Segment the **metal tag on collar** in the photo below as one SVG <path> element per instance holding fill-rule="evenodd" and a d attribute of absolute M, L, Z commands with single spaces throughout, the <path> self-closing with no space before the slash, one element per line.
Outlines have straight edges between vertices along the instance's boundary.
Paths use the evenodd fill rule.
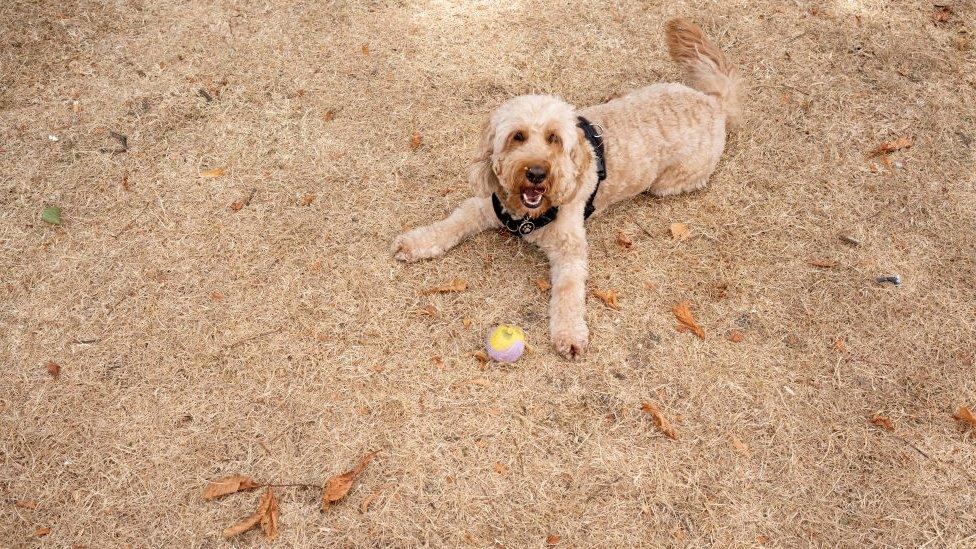
<path fill-rule="evenodd" d="M 535 228 L 535 224 L 531 221 L 527 220 L 523 220 L 520 224 L 518 230 L 521 235 L 526 235 L 532 232 Z"/>

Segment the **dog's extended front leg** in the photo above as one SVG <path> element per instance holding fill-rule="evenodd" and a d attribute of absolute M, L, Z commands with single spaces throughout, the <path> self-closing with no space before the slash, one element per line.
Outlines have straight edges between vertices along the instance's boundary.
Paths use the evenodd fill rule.
<path fill-rule="evenodd" d="M 410 262 L 428 258 L 438 257 L 467 237 L 487 229 L 501 226 L 491 204 L 491 198 L 474 197 L 465 200 L 446 218 L 432 224 L 409 231 L 398 236 L 393 240 L 392 251 L 396 259 Z"/>
<path fill-rule="evenodd" d="M 585 308 L 585 285 L 587 274 L 587 247 L 585 236 L 575 234 L 556 239 L 556 245 L 543 247 L 549 257 L 551 285 L 550 310 L 550 333 L 551 339 L 558 352 L 567 358 L 574 359 L 584 351 L 588 342 L 588 329 L 584 318 Z"/>

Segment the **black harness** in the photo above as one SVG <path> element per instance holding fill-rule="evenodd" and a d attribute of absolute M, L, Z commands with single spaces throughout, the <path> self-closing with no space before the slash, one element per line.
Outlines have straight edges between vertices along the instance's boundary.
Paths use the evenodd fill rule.
<path fill-rule="evenodd" d="M 558 214 L 558 206 L 551 207 L 541 215 L 535 218 L 528 217 L 520 219 L 516 219 L 504 211 L 500 199 L 493 192 L 492 197 L 492 205 L 496 216 L 510 234 L 518 236 L 524 236 L 550 223 L 556 219 Z M 603 136 L 592 123 L 582 116 L 578 116 L 577 126 L 581 129 L 594 151 L 598 179 L 595 187 L 588 199 L 584 209 L 584 219 L 589 218 L 595 210 L 594 201 L 600 184 L 606 177 L 606 171 Z"/>

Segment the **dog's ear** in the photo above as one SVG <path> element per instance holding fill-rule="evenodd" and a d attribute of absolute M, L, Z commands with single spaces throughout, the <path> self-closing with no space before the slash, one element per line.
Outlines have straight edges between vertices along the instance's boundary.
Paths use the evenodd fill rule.
<path fill-rule="evenodd" d="M 577 142 L 570 155 L 576 170 L 576 174 L 577 186 L 583 183 L 586 176 L 590 173 L 594 159 L 593 152 L 582 129 L 578 127 L 576 128 L 577 138 Z"/>
<path fill-rule="evenodd" d="M 468 181 L 476 195 L 482 197 L 488 197 L 496 190 L 499 184 L 492 165 L 493 143 L 495 132 L 492 124 L 489 120 L 484 127 L 479 145 L 476 152 L 476 156 L 468 167 Z"/>

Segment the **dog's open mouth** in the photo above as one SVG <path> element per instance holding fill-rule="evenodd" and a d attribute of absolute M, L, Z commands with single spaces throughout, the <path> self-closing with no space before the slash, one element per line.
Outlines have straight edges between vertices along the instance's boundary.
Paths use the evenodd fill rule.
<path fill-rule="evenodd" d="M 521 200 L 524 206 L 531 209 L 538 207 L 541 203 L 543 198 L 543 191 L 539 189 L 525 189 L 521 195 Z"/>

